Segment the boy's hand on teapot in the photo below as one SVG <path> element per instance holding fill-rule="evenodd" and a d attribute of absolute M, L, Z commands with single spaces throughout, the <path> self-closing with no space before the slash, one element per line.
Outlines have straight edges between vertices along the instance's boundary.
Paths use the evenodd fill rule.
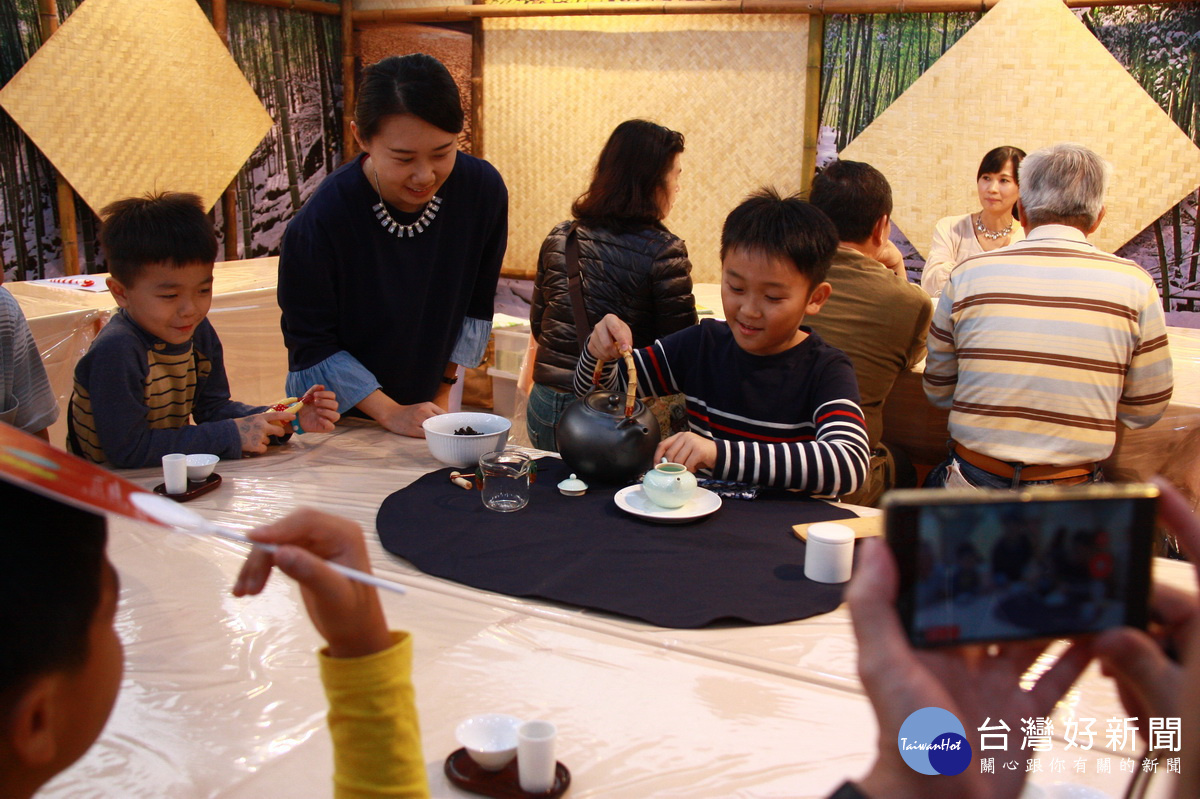
<path fill-rule="evenodd" d="M 591 355 L 601 361 L 608 361 L 620 358 L 623 352 L 632 350 L 632 334 L 629 326 L 614 314 L 608 314 L 600 320 L 594 328 L 588 340 L 587 347 Z"/>
<path fill-rule="evenodd" d="M 691 473 L 701 469 L 711 469 L 715 467 L 717 452 L 715 441 L 692 432 L 683 432 L 675 434 L 660 442 L 654 456 L 654 462 L 659 463 L 665 457 L 669 462 L 683 464 Z"/>

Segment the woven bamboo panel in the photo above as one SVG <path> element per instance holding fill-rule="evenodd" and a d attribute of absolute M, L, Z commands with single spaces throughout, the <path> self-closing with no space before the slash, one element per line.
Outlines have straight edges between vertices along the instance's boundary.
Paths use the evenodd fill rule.
<path fill-rule="evenodd" d="M 119 198 L 166 190 L 194 192 L 211 208 L 273 123 L 195 0 L 89 0 L 81 5 L 0 92 L 0 103 L 94 211 Z"/>
<path fill-rule="evenodd" d="M 974 179 L 982 155 L 993 147 L 1010 144 L 1028 151 L 1069 140 L 1087 145 L 1112 163 L 1116 171 L 1107 196 L 1107 216 L 1091 240 L 1101 248 L 1113 252 L 1200 185 L 1200 151 L 1060 0 L 1002 0 L 844 150 L 840 157 L 873 163 L 893 185 L 895 221 L 921 253 L 926 253 L 935 223 L 940 217 L 979 209 Z"/>
<path fill-rule="evenodd" d="M 484 156 L 500 170 L 510 190 L 510 235 L 505 271 L 534 273 L 541 241 L 555 224 L 569 217 L 570 203 L 587 188 L 599 152 L 614 127 L 626 118 L 648 118 L 685 134 L 687 148 L 682 158 L 681 191 L 666 226 L 686 240 L 697 281 L 716 281 L 719 275 L 719 235 L 725 216 L 749 192 L 767 182 L 787 192 L 799 189 L 803 144 L 807 17 L 687 16 L 486 20 L 483 106 Z"/>

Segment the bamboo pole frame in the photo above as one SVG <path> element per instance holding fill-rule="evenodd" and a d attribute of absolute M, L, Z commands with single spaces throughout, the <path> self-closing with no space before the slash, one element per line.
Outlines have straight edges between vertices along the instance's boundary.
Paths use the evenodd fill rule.
<path fill-rule="evenodd" d="M 485 158 L 484 135 L 481 124 L 484 103 L 483 90 L 483 71 L 485 44 L 485 33 L 482 19 L 472 20 L 471 99 L 471 121 L 472 151 L 474 155 L 481 158 Z"/>
<path fill-rule="evenodd" d="M 810 15 L 969 12 L 985 12 L 999 0 L 630 0 L 626 2 L 539 3 L 524 5 L 456 5 L 393 9 L 361 10 L 352 12 L 355 22 L 444 22 L 488 18 L 694 14 L 803 14 Z M 1126 6 L 1159 3 L 1186 3 L 1194 0 L 1064 0 L 1067 7 Z"/>
<path fill-rule="evenodd" d="M 416 8 L 351 11 L 356 22 L 401 21 L 434 21 L 463 20 L 478 17 L 560 16 L 586 15 L 752 13 L 826 15 L 831 14 L 970 12 L 987 10 L 999 0 L 688 0 L 682 1 L 632 0 L 628 2 L 549 3 L 521 6 L 433 6 Z M 249 3 L 333 16 L 344 14 L 343 4 L 352 5 L 354 0 L 343 0 L 339 3 L 322 0 L 238 0 Z M 1064 0 L 1070 8 L 1191 2 L 1194 0 Z M 481 9 L 468 12 L 462 9 Z"/>
<path fill-rule="evenodd" d="M 309 12 L 333 16 L 339 16 L 342 12 L 341 4 L 333 2 L 325 2 L 321 0 L 240 0 L 243 2 L 292 10 Z M 343 0 L 347 4 L 352 4 L 352 0 Z"/>
<path fill-rule="evenodd" d="M 237 226 L 236 175 L 234 181 L 227 187 L 222 196 L 222 210 L 223 222 L 222 229 L 224 244 L 224 257 L 226 261 L 238 260 Z M 212 0 L 212 17 L 213 25 L 226 48 L 229 49 L 228 10 L 227 0 Z"/>
<path fill-rule="evenodd" d="M 353 119 L 356 97 L 354 38 L 354 17 L 352 0 L 344 0 L 340 10 L 342 27 L 343 96 L 343 149 L 342 153 L 343 163 L 347 162 L 357 152 L 357 148 L 351 123 Z"/>
<path fill-rule="evenodd" d="M 76 213 L 74 191 L 66 179 L 56 170 L 56 204 L 58 208 L 60 232 L 62 244 L 64 267 L 64 275 L 78 275 L 80 270 L 78 232 L 78 222 Z M 39 0 L 40 32 L 43 45 L 59 27 L 59 21 L 56 0 Z"/>
<path fill-rule="evenodd" d="M 825 25 L 823 16 L 813 16 L 809 20 L 806 62 L 806 89 L 801 172 L 801 192 L 807 197 L 814 179 L 820 129 L 820 107 L 821 75 L 823 64 L 824 39 Z"/>

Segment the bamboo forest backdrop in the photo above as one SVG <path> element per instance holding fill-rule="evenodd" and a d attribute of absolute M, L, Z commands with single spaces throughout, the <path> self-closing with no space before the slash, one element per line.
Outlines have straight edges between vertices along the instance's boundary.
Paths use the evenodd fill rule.
<path fill-rule="evenodd" d="M 244 258 L 276 254 L 284 225 L 328 172 L 340 162 L 341 38 L 338 18 L 236 2 L 229 4 L 230 46 L 234 57 L 276 123 L 237 177 L 239 251 Z M 821 128 L 819 164 L 828 162 L 946 51 L 981 17 L 976 13 L 829 16 L 825 21 L 825 45 L 820 98 Z M 1200 144 L 1200 3 L 1098 8 L 1076 11 L 1096 36 L 1189 136 Z M 0 111 L 0 253 L 8 280 L 62 274 L 61 244 L 55 215 L 53 169 L 9 117 Z M 1119 253 L 1138 262 L 1158 280 L 1172 323 L 1200 326 L 1200 233 L 1197 210 L 1200 192 L 1195 192 L 1123 247 Z M 8 81 L 39 44 L 37 0 L 0 2 L 0 85 Z M 82 272 L 105 271 L 95 244 L 96 217 L 78 200 Z M 916 277 L 924 261 L 907 245 L 909 272 Z M 63 20 L 82 0 L 57 0 Z M 199 3 L 211 15 L 208 0 Z"/>
<path fill-rule="evenodd" d="M 229 39 L 232 55 L 276 123 L 237 175 L 236 184 L 239 252 L 244 259 L 276 254 L 285 225 L 329 171 L 341 162 L 341 32 L 339 18 L 237 2 L 228 8 Z M 5 279 L 27 279 L 62 275 L 62 246 L 58 228 L 53 168 L 5 112 L 0 111 L 0 244 Z M 0 3 L 0 86 L 7 82 L 39 46 L 38 0 L 10 0 Z M 76 199 L 80 245 L 80 271 L 90 273 L 107 271 L 96 245 L 97 218 L 87 205 Z M 64 21 L 82 0 L 58 0 L 59 19 Z M 219 237 L 222 233 L 221 203 L 214 210 Z M 200 5 L 211 18 L 211 2 L 200 0 Z"/>
<path fill-rule="evenodd" d="M 826 18 L 822 75 L 818 167 L 829 162 L 903 92 L 980 18 L 980 13 L 965 13 L 832 16 Z M 1075 11 L 1092 32 L 1193 141 L 1200 144 L 1200 3 L 1091 8 Z M 1159 285 L 1170 324 L 1200 327 L 1200 225 L 1197 218 L 1200 189 L 1181 202 L 1118 251 L 1152 273 Z M 918 279 L 925 262 L 900 232 L 895 237 L 905 255 L 911 278 Z"/>

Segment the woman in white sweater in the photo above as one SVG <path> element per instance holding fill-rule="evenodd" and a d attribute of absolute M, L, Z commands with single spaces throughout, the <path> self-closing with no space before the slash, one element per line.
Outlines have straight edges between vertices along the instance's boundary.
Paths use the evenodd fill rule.
<path fill-rule="evenodd" d="M 1020 222 L 1014 218 L 1013 210 L 1019 195 L 1018 169 L 1025 152 L 1015 147 L 1003 146 L 990 151 L 982 158 L 977 175 L 977 187 L 982 210 L 969 214 L 942 218 L 937 222 L 921 279 L 922 288 L 934 298 L 939 297 L 952 269 L 967 257 L 1000 248 L 1022 240 L 1024 235 Z"/>

